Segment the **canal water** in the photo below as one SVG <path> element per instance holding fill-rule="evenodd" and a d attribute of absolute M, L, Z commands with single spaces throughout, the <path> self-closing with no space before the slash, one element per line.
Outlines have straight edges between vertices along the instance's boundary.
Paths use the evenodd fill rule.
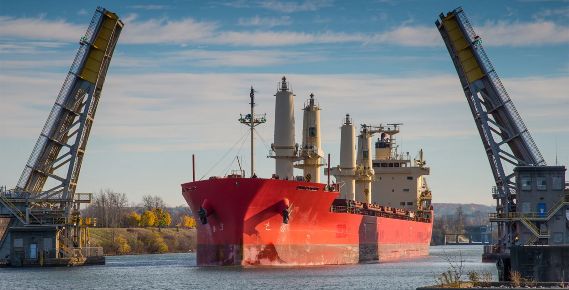
<path fill-rule="evenodd" d="M 384 263 L 332 266 L 260 268 L 225 267 L 205 268 L 195 267 L 195 253 L 107 257 L 107 265 L 101 266 L 54 268 L 0 268 L 0 289 L 176 289 L 202 289 L 206 290 L 229 289 L 387 289 L 414 289 L 419 286 L 431 285 L 435 283 L 435 276 L 447 270 L 449 266 L 448 259 L 458 262 L 462 260 L 465 274 L 469 271 L 487 271 L 492 273 L 495 281 L 497 276 L 496 266 L 491 263 L 481 263 L 482 246 L 437 246 L 431 248 L 429 257 L 390 263 Z"/>

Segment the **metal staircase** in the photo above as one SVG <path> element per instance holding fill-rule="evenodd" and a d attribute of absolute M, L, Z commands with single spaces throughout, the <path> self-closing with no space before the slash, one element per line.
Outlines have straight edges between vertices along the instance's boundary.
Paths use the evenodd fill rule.
<path fill-rule="evenodd" d="M 0 192 L 0 204 L 4 207 L 8 209 L 12 214 L 14 216 L 22 223 L 26 223 L 26 218 L 24 213 L 12 202 L 10 198 L 5 197 L 5 192 Z"/>
<path fill-rule="evenodd" d="M 546 239 L 550 238 L 549 233 L 540 231 L 534 222 L 545 222 L 550 220 L 562 209 L 566 206 L 569 206 L 569 193 L 566 193 L 563 198 L 548 211 L 547 214 L 533 213 L 528 213 L 512 212 L 508 214 L 490 214 L 490 221 L 494 222 L 507 221 L 505 220 L 519 221 L 527 228 L 528 228 L 533 235 L 531 239 L 525 242 L 526 245 L 531 245 L 535 243 L 538 239 Z"/>

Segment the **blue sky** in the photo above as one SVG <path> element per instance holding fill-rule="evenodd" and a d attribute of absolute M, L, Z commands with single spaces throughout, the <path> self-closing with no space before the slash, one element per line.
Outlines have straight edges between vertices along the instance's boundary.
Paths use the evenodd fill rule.
<path fill-rule="evenodd" d="M 221 175 L 230 167 L 232 157 L 242 155 L 247 163 L 248 148 L 240 143 L 223 160 L 217 162 L 247 130 L 235 120 L 248 109 L 248 89 L 252 84 L 258 92 L 258 111 L 267 113 L 269 122 L 258 130 L 263 140 L 258 140 L 257 163 L 260 176 L 271 176 L 274 161 L 264 158 L 272 139 L 275 84 L 286 74 L 296 94 L 297 143 L 300 139 L 301 105 L 312 91 L 322 106 L 323 147 L 337 165 L 339 146 L 339 127 L 344 114 L 349 112 L 357 123 L 404 123 L 399 139 L 403 151 L 414 155 L 422 147 L 431 170 L 429 181 L 436 202 L 470 202 L 491 204 L 490 189 L 493 183 L 489 166 L 454 68 L 434 23 L 440 13 L 462 6 L 482 39 L 487 52 L 548 163 L 554 165 L 556 153 L 561 164 L 569 163 L 569 3 L 564 1 L 315 1 L 0 1 L 0 161 L 0 184 L 10 187 L 15 185 L 58 92 L 95 8 L 102 6 L 118 14 L 126 23 L 111 64 L 81 173 L 78 191 L 93 192 L 107 188 L 126 193 L 132 202 L 138 202 L 144 194 L 159 194 L 171 205 L 183 204 L 179 184 L 191 179 L 191 153 L 197 154 L 198 177 L 209 171 L 213 175 Z"/>

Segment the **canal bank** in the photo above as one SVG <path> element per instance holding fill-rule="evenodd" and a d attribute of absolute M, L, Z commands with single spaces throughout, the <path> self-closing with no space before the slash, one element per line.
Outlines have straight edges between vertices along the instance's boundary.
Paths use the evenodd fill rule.
<path fill-rule="evenodd" d="M 184 253 L 195 251 L 196 247 L 196 229 L 178 228 L 93 228 L 90 231 L 90 240 L 91 246 L 102 247 L 103 251 L 106 256 L 120 255 L 145 254 Z"/>

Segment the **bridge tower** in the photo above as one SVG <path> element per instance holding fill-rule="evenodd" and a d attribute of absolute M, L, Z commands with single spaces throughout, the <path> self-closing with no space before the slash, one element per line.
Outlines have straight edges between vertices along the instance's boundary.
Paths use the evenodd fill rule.
<path fill-rule="evenodd" d="M 569 204 L 569 192 L 563 185 L 565 166 L 547 166 L 537 146 L 498 76 L 483 47 L 481 38 L 476 34 L 461 7 L 446 14 L 440 14 L 440 19 L 436 21 L 436 25 L 445 43 L 455 67 L 488 158 L 495 182 L 492 196 L 496 201 L 496 213 L 490 216 L 490 221 L 498 224 L 498 241 L 491 247 L 498 258 L 502 258 L 509 264 L 510 250 L 519 248 L 514 246 L 540 244 L 556 244 L 549 239 L 548 229 L 554 229 L 562 236 L 564 228 L 551 217 L 562 214 L 560 209 Z M 509 270 L 503 278 L 508 280 Z"/>
<path fill-rule="evenodd" d="M 0 259 L 9 256 L 8 264 L 19 265 L 23 261 L 28 264 L 42 263 L 51 259 L 59 263 L 63 260 L 73 263 L 83 263 L 89 254 L 80 250 L 86 246 L 87 232 L 83 230 L 85 226 L 92 224 L 93 220 L 80 218 L 79 212 L 81 203 L 91 203 L 92 193 L 76 193 L 79 175 L 87 144 L 109 65 L 117 42 L 124 24 L 115 13 L 100 7 L 95 12 L 86 33 L 80 40 L 80 46 L 61 89 L 15 189 L 0 191 L 0 216 L 7 225 L 0 237 Z"/>

